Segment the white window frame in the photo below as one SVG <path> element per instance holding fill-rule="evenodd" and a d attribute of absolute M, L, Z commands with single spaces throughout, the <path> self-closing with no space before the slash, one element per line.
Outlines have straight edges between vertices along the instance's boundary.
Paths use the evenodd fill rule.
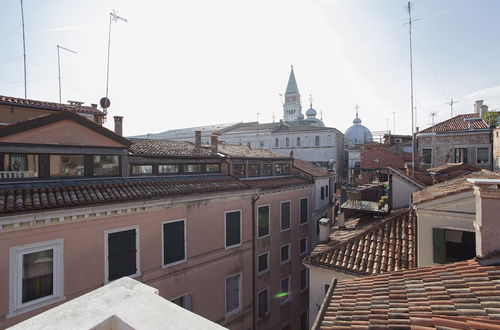
<path fill-rule="evenodd" d="M 281 282 L 286 279 L 288 278 L 288 286 L 286 300 L 280 301 L 280 305 L 282 305 L 288 303 L 291 299 L 291 276 L 286 276 L 280 280 L 280 293 L 282 293 L 281 288 Z"/>
<path fill-rule="evenodd" d="M 225 306 L 224 304 L 225 310 L 224 308 L 225 314 L 225 318 L 228 318 L 240 312 L 241 312 L 242 308 L 242 272 L 234 274 L 225 277 L 224 282 L 225 291 L 224 294 Z M 238 308 L 234 309 L 233 311 L 227 312 L 227 279 L 235 276 L 239 276 L 239 291 L 238 289 L 239 297 L 239 303 Z"/>
<path fill-rule="evenodd" d="M 266 273 L 270 271 L 270 251 L 267 251 L 262 253 L 257 256 L 257 275 L 259 276 Z M 266 254 L 267 254 L 267 268 L 264 270 L 259 272 L 258 268 L 259 266 L 259 257 Z"/>
<path fill-rule="evenodd" d="M 178 298 L 183 298 L 183 299 L 184 302 L 186 298 L 184 298 L 189 296 L 190 301 L 190 305 L 189 308 L 188 308 L 184 306 L 178 305 L 176 303 L 176 305 L 185 309 L 189 311 L 192 311 L 192 295 L 186 293 L 181 295 L 180 295 L 172 299 L 170 299 L 170 302 L 174 303 L 175 305 L 174 300 L 180 299 Z"/>
<path fill-rule="evenodd" d="M 257 228 L 256 229 L 257 239 L 261 239 L 265 238 L 270 237 L 271 233 L 271 208 L 270 204 L 263 204 L 265 205 L 261 205 L 257 206 L 257 219 L 256 224 Z M 258 233 L 259 225 L 259 217 L 258 219 L 259 213 L 259 209 L 263 207 L 267 207 L 269 208 L 268 227 L 268 234 L 263 236 L 259 236 L 259 231 Z"/>
<path fill-rule="evenodd" d="M 225 211 L 224 214 L 224 247 L 225 249 L 229 249 L 241 246 L 242 244 L 242 220 L 243 214 L 242 209 L 236 209 L 238 210 L 233 210 Z M 240 222 L 240 241 L 238 244 L 234 244 L 229 246 L 226 245 L 227 240 L 226 239 L 226 227 L 227 217 L 226 219 L 227 213 L 231 213 L 233 212 L 239 212 L 240 214 Z"/>
<path fill-rule="evenodd" d="M 292 204 L 291 200 L 288 200 L 280 202 L 280 232 L 285 232 L 291 230 L 292 224 Z M 290 215 L 289 222 L 289 227 L 285 229 L 282 229 L 282 225 L 281 227 L 282 221 L 282 204 L 287 202 L 290 204 L 289 217 Z"/>
<path fill-rule="evenodd" d="M 299 276 L 299 286 L 300 292 L 302 292 L 306 291 L 309 287 L 309 271 L 307 267 L 303 267 L 305 268 L 300 269 Z M 304 270 L 306 270 L 305 288 L 300 288 L 300 278 L 301 274 L 300 273 Z"/>
<path fill-rule="evenodd" d="M 7 318 L 15 316 L 65 299 L 64 292 L 64 241 L 62 238 L 43 242 L 29 244 L 10 248 L 10 260 L 9 311 Z M 23 263 L 23 256 L 27 254 L 48 250 L 53 249 L 53 294 L 24 303 L 22 303 L 22 285 Z"/>
<path fill-rule="evenodd" d="M 162 237 L 161 244 L 161 261 L 162 269 L 174 266 L 183 263 L 187 262 L 187 228 L 186 224 L 187 224 L 186 218 L 181 218 L 183 219 L 178 219 L 165 221 L 161 223 L 161 239 Z M 178 222 L 182 222 L 180 221 L 184 222 L 184 259 L 167 264 L 164 264 L 164 243 L 165 245 L 164 238 L 164 224 Z"/>
<path fill-rule="evenodd" d="M 108 281 L 109 273 L 109 263 L 108 259 L 109 255 L 108 246 L 108 236 L 113 233 L 130 230 L 135 229 L 136 233 L 136 273 L 134 274 L 128 275 L 128 277 L 133 278 L 137 277 L 141 275 L 140 266 L 140 237 L 139 224 L 134 226 L 124 227 L 114 229 L 106 230 L 104 232 L 104 283 L 109 283 L 114 281 Z"/>
<path fill-rule="evenodd" d="M 309 223 L 309 197 L 305 196 L 307 197 L 303 197 L 299 198 L 299 225 L 305 225 Z M 301 201 L 304 199 L 308 200 L 307 201 L 307 221 L 302 223 L 301 220 Z"/>
<path fill-rule="evenodd" d="M 289 243 L 285 244 L 280 246 L 280 265 L 283 265 L 291 261 L 291 244 Z M 289 247 L 288 248 L 288 259 L 283 261 L 282 259 L 281 261 L 282 255 L 282 248 L 285 246 Z"/>
<path fill-rule="evenodd" d="M 309 250 L 308 247 L 308 237 L 304 237 L 299 240 L 299 255 L 301 256 L 307 254 L 308 250 Z M 305 251 L 300 251 L 301 246 L 300 242 L 303 240 L 305 240 L 306 244 L 305 242 L 306 247 Z"/>
<path fill-rule="evenodd" d="M 270 314 L 270 287 L 267 287 L 257 293 L 257 300 L 259 303 L 259 294 L 265 291 L 267 291 L 267 310 L 264 316 L 262 317 L 259 316 L 260 305 L 257 306 L 257 315 L 259 319 L 262 319 L 268 317 Z"/>

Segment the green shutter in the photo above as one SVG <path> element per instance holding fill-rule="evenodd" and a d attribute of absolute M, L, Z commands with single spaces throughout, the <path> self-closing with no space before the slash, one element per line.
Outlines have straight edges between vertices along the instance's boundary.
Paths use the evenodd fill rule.
<path fill-rule="evenodd" d="M 446 248 L 445 229 L 439 228 L 433 228 L 433 261 L 436 263 L 442 264 L 446 263 Z"/>

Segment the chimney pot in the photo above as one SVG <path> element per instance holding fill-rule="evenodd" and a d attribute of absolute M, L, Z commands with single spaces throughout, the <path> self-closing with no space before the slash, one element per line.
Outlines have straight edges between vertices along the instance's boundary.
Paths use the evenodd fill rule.
<path fill-rule="evenodd" d="M 200 130 L 196 130 L 195 133 L 195 147 L 197 148 L 201 148 L 201 132 Z"/>
<path fill-rule="evenodd" d="M 114 116 L 114 121 L 115 127 L 114 129 L 115 133 L 120 134 L 118 135 L 123 135 L 123 116 Z"/>
<path fill-rule="evenodd" d="M 97 104 L 92 103 L 91 106 L 93 108 L 97 108 Z"/>
<path fill-rule="evenodd" d="M 480 114 L 481 108 L 483 105 L 484 100 L 476 100 L 474 106 L 474 113 L 479 114 Z"/>
<path fill-rule="evenodd" d="M 212 155 L 216 155 L 218 152 L 218 135 L 214 134 L 211 137 L 211 151 Z"/>

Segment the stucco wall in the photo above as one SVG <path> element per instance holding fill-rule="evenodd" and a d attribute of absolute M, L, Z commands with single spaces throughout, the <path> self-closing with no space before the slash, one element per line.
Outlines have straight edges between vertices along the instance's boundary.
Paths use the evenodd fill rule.
<path fill-rule="evenodd" d="M 396 209 L 409 206 L 409 203 L 412 193 L 420 189 L 404 180 L 396 175 L 392 175 L 392 208 Z"/>

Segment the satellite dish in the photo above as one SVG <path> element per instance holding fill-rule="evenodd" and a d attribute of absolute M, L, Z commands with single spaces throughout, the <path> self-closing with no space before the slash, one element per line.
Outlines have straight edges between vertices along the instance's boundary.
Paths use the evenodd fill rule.
<path fill-rule="evenodd" d="M 101 107 L 105 109 L 109 108 L 110 104 L 110 102 L 109 98 L 105 97 L 104 97 L 100 99 L 100 103 Z"/>

